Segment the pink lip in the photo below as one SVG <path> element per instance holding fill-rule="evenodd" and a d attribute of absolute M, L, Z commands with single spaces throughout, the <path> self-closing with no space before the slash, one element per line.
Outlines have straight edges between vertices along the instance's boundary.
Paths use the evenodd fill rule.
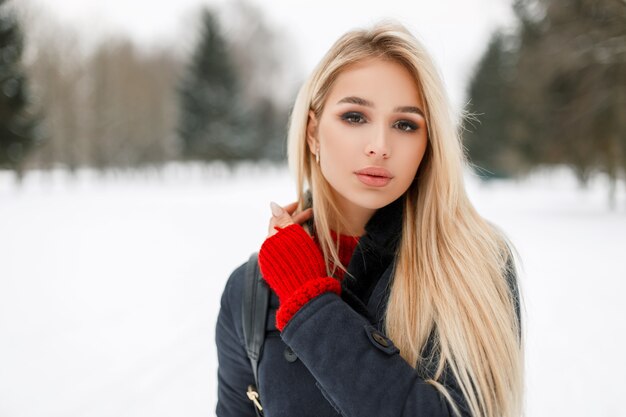
<path fill-rule="evenodd" d="M 383 168 L 379 167 L 368 167 L 354 172 L 356 173 L 358 179 L 363 183 L 370 186 L 382 187 L 388 184 L 394 176 L 390 172 Z"/>
<path fill-rule="evenodd" d="M 381 167 L 367 167 L 365 168 L 354 172 L 358 175 L 366 175 L 378 177 L 386 177 L 390 179 L 394 176 L 387 170 Z"/>

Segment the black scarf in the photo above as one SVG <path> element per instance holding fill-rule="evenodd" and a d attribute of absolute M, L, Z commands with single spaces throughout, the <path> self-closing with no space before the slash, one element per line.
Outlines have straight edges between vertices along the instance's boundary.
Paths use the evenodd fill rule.
<path fill-rule="evenodd" d="M 348 273 L 344 275 L 342 283 L 342 298 L 356 311 L 369 318 L 372 323 L 380 322 L 381 317 L 367 307 L 375 290 L 376 304 L 386 303 L 386 296 L 388 296 L 389 280 L 391 273 L 385 274 L 386 271 L 392 267 L 401 237 L 405 194 L 388 205 L 377 210 L 365 226 L 365 234 L 361 236 L 347 268 Z M 305 207 L 312 207 L 310 191 L 307 191 Z M 313 222 L 311 218 L 308 223 L 309 229 L 313 231 Z M 385 275 L 386 282 L 379 284 L 379 279 Z"/>

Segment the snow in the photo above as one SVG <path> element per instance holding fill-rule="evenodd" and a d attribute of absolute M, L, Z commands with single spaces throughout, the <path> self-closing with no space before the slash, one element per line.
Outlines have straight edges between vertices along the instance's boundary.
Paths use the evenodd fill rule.
<path fill-rule="evenodd" d="M 231 172 L 222 165 L 170 165 L 158 171 L 100 175 L 83 169 L 73 178 L 63 171 L 28 173 L 21 187 L 15 187 L 10 173 L 0 173 L 0 417 L 62 416 L 203 416 L 215 414 L 217 361 L 213 337 L 221 292 L 229 274 L 260 246 L 266 234 L 270 200 L 285 204 L 294 200 L 294 184 L 285 166 L 243 165 Z M 625 391 L 626 305 L 621 298 L 626 289 L 626 185 L 618 183 L 617 210 L 608 210 L 606 178 L 597 175 L 586 190 L 579 187 L 566 169 L 543 171 L 519 181 L 496 181 L 484 185 L 468 174 L 467 191 L 480 212 L 504 230 L 516 246 L 523 262 L 520 282 L 524 296 L 527 375 L 527 416 L 626 416 L 626 409 L 620 397 Z"/>

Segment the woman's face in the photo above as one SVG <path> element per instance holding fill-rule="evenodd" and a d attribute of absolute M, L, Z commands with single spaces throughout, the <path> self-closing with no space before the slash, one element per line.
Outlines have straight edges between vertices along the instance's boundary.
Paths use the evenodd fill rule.
<path fill-rule="evenodd" d="M 340 73 L 327 97 L 322 114 L 318 121 L 311 110 L 307 130 L 307 141 L 311 152 L 316 153 L 319 148 L 321 172 L 332 188 L 344 214 L 357 216 L 368 211 L 370 215 L 377 209 L 385 206 L 400 197 L 408 188 L 414 179 L 427 145 L 427 131 L 421 94 L 413 78 L 406 68 L 395 62 L 378 59 L 370 59 L 349 66 Z"/>

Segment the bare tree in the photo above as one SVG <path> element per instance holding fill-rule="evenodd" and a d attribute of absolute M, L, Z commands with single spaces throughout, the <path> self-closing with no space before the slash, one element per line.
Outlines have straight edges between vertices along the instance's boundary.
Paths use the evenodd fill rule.
<path fill-rule="evenodd" d="M 126 38 L 109 39 L 89 49 L 71 29 L 59 25 L 46 14 L 24 7 L 23 16 L 29 29 L 27 69 L 33 80 L 33 87 L 45 119 L 44 123 L 46 140 L 33 159 L 32 165 L 47 168 L 59 164 L 73 170 L 80 166 L 92 166 L 102 169 L 112 166 L 127 167 L 150 163 L 158 163 L 177 157 L 175 127 L 177 107 L 175 89 L 181 66 L 180 60 L 167 51 L 143 52 Z"/>

